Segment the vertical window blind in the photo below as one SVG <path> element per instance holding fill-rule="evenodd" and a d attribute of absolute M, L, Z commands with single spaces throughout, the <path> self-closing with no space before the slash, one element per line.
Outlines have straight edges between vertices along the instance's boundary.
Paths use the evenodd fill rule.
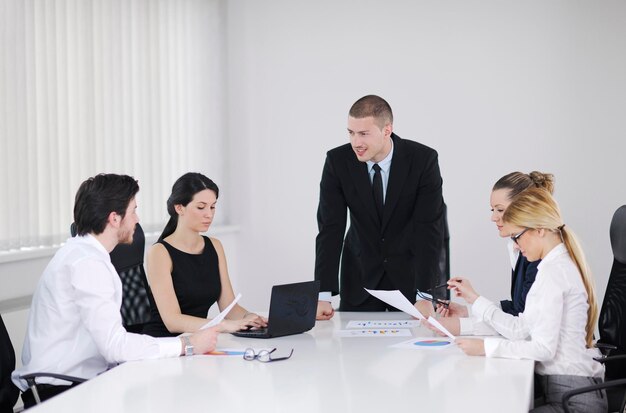
<path fill-rule="evenodd" d="M 187 171 L 203 172 L 219 185 L 226 179 L 224 161 L 226 149 L 224 134 L 225 60 L 223 20 L 224 6 L 221 1 L 197 0 L 4 0 L 0 2 L 0 185 L 0 251 L 57 244 L 68 238 L 75 192 L 82 181 L 98 173 L 120 173 L 132 175 L 139 180 L 138 210 L 142 224 L 147 231 L 159 231 L 168 219 L 165 203 L 175 179 Z"/>

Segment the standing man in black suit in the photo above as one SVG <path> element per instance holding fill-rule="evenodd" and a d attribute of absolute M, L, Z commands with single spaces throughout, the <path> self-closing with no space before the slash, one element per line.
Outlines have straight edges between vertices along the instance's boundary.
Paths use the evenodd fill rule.
<path fill-rule="evenodd" d="M 322 281 L 316 319 L 330 319 L 334 313 L 330 301 L 331 295 L 340 293 L 340 311 L 385 311 L 391 307 L 367 293 L 364 288 L 389 290 L 398 289 L 413 303 L 416 299 L 416 290 L 424 291 L 435 286 L 439 277 L 439 261 L 444 235 L 442 184 L 436 151 L 416 142 L 402 139 L 393 133 L 393 116 L 391 108 L 385 100 L 375 95 L 368 95 L 355 102 L 349 112 L 348 131 L 351 142 L 328 151 L 322 175 L 317 216 L 319 233 L 316 239 L 315 279 Z M 346 233 L 347 210 L 350 210 L 350 227 Z M 340 282 L 337 274 L 341 261 Z"/>

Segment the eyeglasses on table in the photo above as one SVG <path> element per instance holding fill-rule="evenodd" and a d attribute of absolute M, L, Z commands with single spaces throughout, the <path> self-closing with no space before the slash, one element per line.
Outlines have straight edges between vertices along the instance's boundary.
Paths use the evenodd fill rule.
<path fill-rule="evenodd" d="M 288 356 L 280 357 L 272 357 L 272 353 L 276 351 L 276 347 L 270 350 L 260 350 L 257 354 L 254 349 L 250 348 L 246 348 L 243 357 L 245 360 L 250 361 L 257 360 L 264 363 L 289 359 L 292 356 L 294 349 L 292 349 Z"/>

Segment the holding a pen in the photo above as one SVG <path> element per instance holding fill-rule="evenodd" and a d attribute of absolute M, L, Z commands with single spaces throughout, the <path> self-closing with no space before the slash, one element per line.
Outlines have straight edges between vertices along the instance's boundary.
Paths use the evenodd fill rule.
<path fill-rule="evenodd" d="M 595 360 L 602 355 L 594 345 L 594 333 L 598 317 L 598 307 L 594 287 L 594 281 L 577 238 L 571 228 L 564 223 L 557 203 L 548 190 L 541 188 L 531 188 L 518 195 L 507 208 L 502 218 L 503 228 L 523 256 L 531 263 L 541 260 L 535 280 L 527 296 L 524 311 L 516 315 L 509 314 L 495 302 L 477 294 L 467 279 L 453 278 L 448 282 L 449 288 L 471 305 L 472 317 L 495 330 L 500 337 L 456 338 L 455 343 L 466 355 L 531 360 L 535 362 L 536 381 L 533 412 L 562 411 L 564 396 L 572 390 L 604 381 L 604 366 Z M 604 390 L 589 392 L 577 410 L 588 412 L 607 412 L 607 397 Z"/>
<path fill-rule="evenodd" d="M 448 282 L 448 287 L 450 290 L 454 290 L 456 296 L 464 299 L 467 303 L 472 304 L 479 296 L 473 288 L 469 280 L 459 277 L 452 277 Z"/>
<path fill-rule="evenodd" d="M 451 301 L 445 306 L 441 305 L 437 305 L 435 310 L 437 315 L 440 317 L 469 317 L 467 306 Z M 440 285 L 433 288 L 433 290 L 440 288 L 446 288 L 452 290 L 456 290 L 456 285 L 462 283 L 463 278 L 459 277 L 453 277 L 445 284 Z M 459 322 L 455 322 L 450 326 L 458 335 L 459 328 L 455 325 Z M 458 289 L 457 291 L 457 296 L 462 297 L 462 296 L 458 294 Z"/>
<path fill-rule="evenodd" d="M 542 188 L 552 193 L 554 186 L 554 178 L 552 174 L 534 171 L 528 174 L 517 172 L 510 173 L 500 178 L 493 186 L 490 198 L 491 214 L 491 220 L 496 226 L 499 236 L 509 240 L 507 247 L 511 264 L 511 299 L 500 300 L 500 306 L 503 311 L 514 316 L 524 311 L 527 294 L 534 282 L 540 260 L 533 262 L 528 261 L 519 251 L 516 239 L 509 238 L 511 234 L 504 229 L 503 214 L 514 199 L 529 188 Z M 492 328 L 487 327 L 481 322 L 471 317 L 469 308 L 456 302 L 451 302 L 446 306 L 436 304 L 434 312 L 444 326 L 455 335 L 459 334 L 466 335 L 479 334 L 486 335 L 495 333 Z M 468 281 L 464 278 L 454 277 L 447 283 L 436 286 L 430 291 L 437 291 L 444 288 L 455 291 L 457 297 L 461 297 L 470 291 L 461 289 L 458 285 Z M 428 310 L 426 303 L 416 303 L 416 307 L 422 311 Z"/>

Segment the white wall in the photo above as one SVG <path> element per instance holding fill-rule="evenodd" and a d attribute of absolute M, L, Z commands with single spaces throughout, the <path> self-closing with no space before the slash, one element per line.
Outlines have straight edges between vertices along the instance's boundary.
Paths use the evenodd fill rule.
<path fill-rule="evenodd" d="M 240 275 L 244 305 L 267 308 L 270 286 L 275 283 L 311 279 L 313 275 L 319 181 L 326 151 L 347 141 L 346 124 L 348 107 L 359 97 L 373 92 L 387 98 L 395 112 L 395 132 L 402 137 L 416 140 L 438 149 L 450 219 L 452 274 L 471 277 L 480 293 L 498 300 L 509 295 L 510 273 L 504 244 L 489 219 L 489 192 L 496 179 L 510 171 L 548 170 L 556 175 L 556 196 L 560 203 L 566 224 L 579 233 L 597 279 L 599 298 L 603 296 L 612 258 L 607 229 L 614 210 L 626 202 L 623 165 L 626 92 L 626 3 L 617 1 L 399 1 L 321 0 L 313 2 L 286 0 L 232 0 L 228 2 L 229 135 L 231 140 L 233 216 L 242 229 L 239 248 Z"/>

